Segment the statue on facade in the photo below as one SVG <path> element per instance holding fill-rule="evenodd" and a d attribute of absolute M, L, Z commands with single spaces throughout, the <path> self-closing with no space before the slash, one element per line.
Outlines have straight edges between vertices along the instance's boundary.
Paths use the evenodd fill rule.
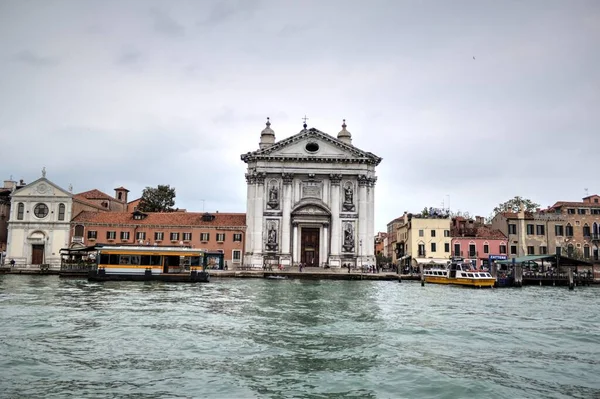
<path fill-rule="evenodd" d="M 343 248 L 345 252 L 353 252 L 354 250 L 354 237 L 352 224 L 348 223 L 345 227 L 344 232 L 344 237 Z"/>
<path fill-rule="evenodd" d="M 270 209 L 278 209 L 279 207 L 279 199 L 277 183 L 275 182 L 271 187 L 269 191 L 269 195 L 267 205 L 268 205 Z"/>
<path fill-rule="evenodd" d="M 343 209 L 346 211 L 354 211 L 355 207 L 353 201 L 353 187 L 351 183 L 349 183 L 345 186 L 344 191 L 344 196 Z"/>
<path fill-rule="evenodd" d="M 276 228 L 274 224 L 271 224 L 267 233 L 267 242 L 266 247 L 267 245 L 267 250 L 272 251 L 278 250 L 277 249 L 277 232 Z"/>

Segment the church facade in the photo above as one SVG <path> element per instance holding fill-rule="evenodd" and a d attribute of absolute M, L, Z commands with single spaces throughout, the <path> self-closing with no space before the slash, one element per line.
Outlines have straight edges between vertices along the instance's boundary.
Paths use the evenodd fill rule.
<path fill-rule="evenodd" d="M 244 264 L 258 269 L 266 264 L 300 265 L 338 268 L 344 266 L 360 266 L 375 263 L 373 240 L 375 235 L 374 226 L 374 191 L 377 178 L 375 169 L 382 159 L 371 153 L 353 147 L 351 134 L 346 129 L 345 120 L 340 132 L 334 137 L 314 128 L 308 129 L 306 123 L 299 133 L 277 142 L 269 120 L 261 133 L 259 149 L 242 155 L 241 159 L 247 164 L 247 192 L 246 235 Z"/>
<path fill-rule="evenodd" d="M 11 193 L 11 212 L 8 224 L 7 261 L 14 260 L 17 267 L 38 267 L 42 264 L 46 264 L 53 268 L 60 268 L 60 249 L 68 247 L 73 198 L 71 194 L 45 178 L 45 169 L 41 178 Z"/>

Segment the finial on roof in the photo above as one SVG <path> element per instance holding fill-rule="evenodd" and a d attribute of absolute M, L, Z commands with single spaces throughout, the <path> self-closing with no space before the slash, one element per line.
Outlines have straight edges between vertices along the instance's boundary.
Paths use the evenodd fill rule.
<path fill-rule="evenodd" d="M 73 191 L 73 185 L 71 184 L 70 183 L 68 188 L 70 193 L 74 192 Z"/>
<path fill-rule="evenodd" d="M 268 147 L 274 144 L 275 140 L 275 132 L 270 128 L 271 124 L 269 116 L 268 118 L 267 116 L 266 127 L 262 130 L 259 145 L 260 149 L 263 149 Z"/>
<path fill-rule="evenodd" d="M 303 124 L 303 128 L 306 129 L 307 129 L 307 125 L 306 121 L 310 118 L 305 117 L 307 116 L 305 114 L 304 118 L 302 118 L 304 122 Z"/>
<path fill-rule="evenodd" d="M 46 169 L 44 166 L 42 169 L 42 177 L 45 178 L 46 176 Z"/>
<path fill-rule="evenodd" d="M 352 138 L 350 132 L 346 130 L 347 124 L 346 126 L 346 121 L 347 120 L 343 119 L 342 129 L 338 134 L 337 139 L 347 144 L 352 145 Z"/>

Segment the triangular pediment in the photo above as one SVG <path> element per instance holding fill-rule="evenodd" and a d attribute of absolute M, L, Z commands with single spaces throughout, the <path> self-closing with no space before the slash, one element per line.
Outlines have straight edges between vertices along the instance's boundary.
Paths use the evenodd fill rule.
<path fill-rule="evenodd" d="M 302 159 L 339 160 L 378 164 L 382 159 L 369 152 L 363 151 L 351 145 L 345 143 L 315 128 L 310 129 L 304 130 L 295 135 L 275 143 L 270 147 L 242 155 L 242 159 L 246 162 L 256 159 Z"/>
<path fill-rule="evenodd" d="M 11 196 L 13 198 L 23 198 L 35 196 L 52 197 L 61 197 L 68 198 L 72 196 L 72 194 L 50 181 L 44 177 L 35 180 L 35 181 L 26 185 L 12 193 Z"/>

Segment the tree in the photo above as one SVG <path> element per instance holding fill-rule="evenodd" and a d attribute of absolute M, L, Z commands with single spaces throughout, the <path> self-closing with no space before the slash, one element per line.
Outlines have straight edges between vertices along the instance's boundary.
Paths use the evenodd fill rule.
<path fill-rule="evenodd" d="M 170 185 L 158 185 L 158 188 L 146 187 L 143 191 L 142 196 L 138 208 L 138 210 L 142 212 L 170 212 L 174 211 L 173 207 L 175 204 L 175 187 L 171 188 Z"/>
<path fill-rule="evenodd" d="M 502 203 L 495 207 L 493 211 L 493 215 L 502 212 L 512 212 L 515 207 L 519 207 L 519 210 L 523 210 L 526 212 L 531 212 L 535 210 L 541 206 L 528 199 L 519 196 L 515 196 L 514 198 Z"/>

